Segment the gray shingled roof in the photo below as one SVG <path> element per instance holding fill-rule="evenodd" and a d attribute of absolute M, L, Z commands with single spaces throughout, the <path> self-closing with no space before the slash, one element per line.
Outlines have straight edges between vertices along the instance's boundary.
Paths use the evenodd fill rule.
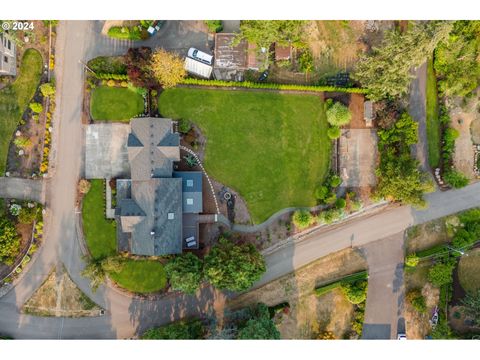
<path fill-rule="evenodd" d="M 178 134 L 173 134 L 171 120 L 167 119 L 149 118 L 138 118 L 131 121 L 132 134 L 129 135 L 128 142 L 128 154 L 131 170 L 131 176 L 132 180 L 146 180 L 152 177 L 171 177 L 173 161 L 180 161 L 179 138 Z"/>
<path fill-rule="evenodd" d="M 173 172 L 173 178 L 182 178 L 183 206 L 183 213 L 203 213 L 203 204 L 202 181 L 203 175 L 201 171 L 181 172 Z"/>

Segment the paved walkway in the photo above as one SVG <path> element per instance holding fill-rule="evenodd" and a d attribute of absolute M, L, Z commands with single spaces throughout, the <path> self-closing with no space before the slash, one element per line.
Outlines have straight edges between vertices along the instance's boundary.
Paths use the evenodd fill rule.
<path fill-rule="evenodd" d="M 45 187 L 46 181 L 42 179 L 35 180 L 29 179 L 9 177 L 0 177 L 0 198 L 11 198 L 25 200 L 31 200 L 40 203 L 45 204 Z"/>
<path fill-rule="evenodd" d="M 368 290 L 367 296 L 365 318 L 362 337 L 364 339 L 395 339 L 399 332 L 405 333 L 405 321 L 403 317 L 404 301 L 404 284 L 403 273 L 404 251 L 404 232 L 403 231 L 384 239 L 370 243 L 361 248 L 366 257 L 369 269 Z"/>

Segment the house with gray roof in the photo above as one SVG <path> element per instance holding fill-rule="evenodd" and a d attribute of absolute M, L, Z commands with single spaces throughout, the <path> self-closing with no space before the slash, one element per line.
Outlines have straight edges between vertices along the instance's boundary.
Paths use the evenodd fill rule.
<path fill-rule="evenodd" d="M 198 248 L 198 226 L 196 218 L 203 211 L 202 172 L 174 171 L 174 163 L 180 161 L 180 135 L 173 130 L 173 124 L 170 119 L 152 118 L 134 118 L 127 127 L 116 124 L 91 124 L 86 132 L 86 178 L 109 178 L 118 177 L 115 184 L 117 189 L 115 215 L 117 226 L 118 250 L 127 251 L 137 255 L 156 256 L 181 253 L 184 248 Z M 182 221 L 187 214 L 188 225 Z M 115 139 L 113 144 L 107 139 Z M 104 158 L 108 159 L 105 163 Z"/>

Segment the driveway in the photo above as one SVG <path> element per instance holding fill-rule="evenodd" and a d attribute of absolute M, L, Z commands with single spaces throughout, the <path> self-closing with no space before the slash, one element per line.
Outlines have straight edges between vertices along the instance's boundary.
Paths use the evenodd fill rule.
<path fill-rule="evenodd" d="M 426 89 L 427 67 L 426 62 L 416 69 L 414 75 L 415 77 L 411 84 L 409 106 L 408 110 L 413 119 L 418 122 L 418 134 L 419 136 L 418 143 L 412 146 L 412 151 L 414 155 L 420 163 L 420 166 L 423 171 L 429 172 L 428 153 L 428 147 L 426 129 Z"/>
<path fill-rule="evenodd" d="M 45 181 L 41 179 L 36 180 L 20 178 L 6 177 L 0 177 L 0 198 L 9 198 L 25 200 L 31 200 L 40 203 L 45 203 Z"/>
<path fill-rule="evenodd" d="M 400 232 L 384 239 L 364 245 L 361 249 L 367 260 L 369 270 L 368 289 L 362 339 L 395 339 L 399 331 L 405 333 L 403 313 L 404 297 L 404 284 L 403 273 L 404 251 L 404 232 Z"/>

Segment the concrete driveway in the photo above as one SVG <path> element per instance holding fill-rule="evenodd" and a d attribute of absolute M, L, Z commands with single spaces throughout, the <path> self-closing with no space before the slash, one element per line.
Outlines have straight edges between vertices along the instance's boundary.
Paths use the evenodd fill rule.
<path fill-rule="evenodd" d="M 41 179 L 36 180 L 20 178 L 0 177 L 0 198 L 8 198 L 24 200 L 31 200 L 40 203 L 45 203 L 45 180 Z"/>

